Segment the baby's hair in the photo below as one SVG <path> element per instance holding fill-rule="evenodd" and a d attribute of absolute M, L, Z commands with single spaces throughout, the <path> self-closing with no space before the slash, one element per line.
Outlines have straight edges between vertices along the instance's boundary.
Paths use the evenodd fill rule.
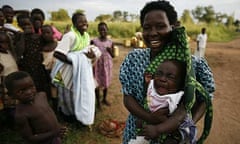
<path fill-rule="evenodd" d="M 108 25 L 104 22 L 100 22 L 98 25 L 98 28 L 103 25 L 104 26 L 108 29 Z"/>
<path fill-rule="evenodd" d="M 9 73 L 11 74 L 7 75 L 4 81 L 4 84 L 8 91 L 8 93 L 11 93 L 13 91 L 14 87 L 14 82 L 18 80 L 20 80 L 27 77 L 30 77 L 30 74 L 24 71 L 16 71 L 18 72 Z"/>
<path fill-rule="evenodd" d="M 173 6 L 167 1 L 163 0 L 156 0 L 158 1 L 153 1 L 146 3 L 146 4 L 142 10 L 140 12 L 140 21 L 141 25 L 143 25 L 144 19 L 147 13 L 154 10 L 161 10 L 165 12 L 166 12 L 166 14 L 168 18 L 170 24 L 173 25 L 176 23 L 177 19 L 177 13 Z"/>

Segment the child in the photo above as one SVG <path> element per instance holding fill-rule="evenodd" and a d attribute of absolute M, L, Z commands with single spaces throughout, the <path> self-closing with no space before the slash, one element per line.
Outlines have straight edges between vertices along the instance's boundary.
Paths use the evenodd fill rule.
<path fill-rule="evenodd" d="M 43 65 L 42 66 L 43 58 L 41 51 L 42 51 L 40 35 L 37 34 L 33 32 L 33 27 L 29 17 L 25 15 L 26 16 L 21 18 L 18 24 L 23 30 L 23 32 L 18 34 L 17 38 L 15 40 L 16 49 L 18 60 L 18 65 L 20 70 L 25 71 L 29 73 L 33 79 L 35 84 L 38 91 L 45 91 L 48 95 L 50 92 L 50 84 L 47 79 L 48 79 L 48 75 Z"/>
<path fill-rule="evenodd" d="M 52 85 L 51 82 L 50 74 L 53 66 L 55 63 L 55 59 L 53 55 L 54 51 L 57 46 L 57 39 L 56 41 L 53 37 L 53 31 L 51 25 L 43 25 L 41 29 L 42 31 L 42 36 L 41 34 L 42 42 L 42 48 L 43 60 L 42 64 L 44 65 L 47 72 L 49 76 L 48 79 L 48 83 L 51 84 L 51 92 L 52 93 L 47 94 L 51 96 L 51 99 L 54 111 L 57 112 L 57 92 L 56 88 Z"/>
<path fill-rule="evenodd" d="M 107 100 L 107 91 L 111 81 L 112 74 L 112 70 L 113 62 L 112 64 L 113 50 L 113 41 L 107 38 L 108 27 L 106 23 L 102 22 L 98 24 L 98 31 L 100 35 L 99 37 L 92 40 L 92 43 L 99 48 L 102 54 L 100 58 L 99 58 L 94 66 L 94 75 L 97 82 L 98 86 L 95 90 L 97 102 L 97 106 L 101 109 L 100 100 L 100 88 L 104 89 L 103 90 L 103 98 L 102 103 L 108 106 L 110 106 L 110 104 Z"/>
<path fill-rule="evenodd" d="M 37 92 L 35 85 L 30 75 L 27 72 L 19 71 L 18 72 L 14 72 L 8 75 L 5 80 L 5 85 L 8 91 L 9 96 L 16 98 L 19 102 L 16 107 L 15 118 L 16 125 L 23 138 L 27 143 L 52 144 L 61 144 L 61 139 L 64 135 L 66 131 L 66 127 L 61 127 L 53 111 L 48 103 L 46 94 L 43 92 Z"/>
<path fill-rule="evenodd" d="M 154 75 L 154 77 L 149 83 L 147 90 L 147 101 L 148 109 L 152 112 L 154 112 L 161 108 L 169 107 L 168 108 L 169 114 L 165 116 L 167 120 L 167 116 L 172 114 L 175 110 L 180 102 L 180 101 L 184 101 L 184 86 L 186 71 L 186 64 L 183 62 L 176 60 L 165 60 L 164 62 L 159 65 Z M 188 114 L 187 116 L 186 114 L 185 121 L 180 125 L 179 129 L 179 133 L 182 135 L 177 135 L 182 137 L 181 141 L 184 142 L 192 144 L 196 144 L 196 126 L 195 126 L 193 121 Z M 153 133 L 153 126 L 149 125 L 144 125 L 143 130 L 144 135 L 148 135 L 148 133 Z M 165 144 L 171 142 L 180 143 L 180 141 L 174 140 L 174 136 L 173 136 L 168 135 L 166 138 Z"/>
<path fill-rule="evenodd" d="M 43 25 L 41 29 L 42 29 L 42 44 L 43 48 L 42 46 L 43 61 L 43 65 L 44 65 L 46 70 L 50 71 L 52 68 L 55 62 L 55 58 L 53 56 L 54 51 L 57 46 L 57 41 L 54 40 L 53 35 L 53 31 L 51 26 L 49 25 Z"/>
<path fill-rule="evenodd" d="M 8 74 L 13 72 L 18 71 L 18 69 L 14 55 L 14 53 L 13 51 L 9 51 L 11 50 L 13 46 L 11 41 L 11 37 L 4 31 L 0 31 L 0 91 L 0 106 L 1 104 L 0 110 L 3 110 L 4 108 L 4 114 L 3 119 L 4 117 L 7 121 L 5 122 L 11 126 L 12 126 L 14 109 L 17 102 L 16 100 L 11 98 L 7 96 L 4 85 L 3 86 L 3 81 Z"/>

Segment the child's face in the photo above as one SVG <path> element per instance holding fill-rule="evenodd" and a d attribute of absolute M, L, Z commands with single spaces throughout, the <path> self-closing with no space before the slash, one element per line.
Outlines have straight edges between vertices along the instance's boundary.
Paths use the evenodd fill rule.
<path fill-rule="evenodd" d="M 8 8 L 4 9 L 4 14 L 5 18 L 8 23 L 12 23 L 13 22 L 13 18 L 15 14 L 14 15 L 14 10 L 11 8 Z"/>
<path fill-rule="evenodd" d="M 24 33 L 33 33 L 33 27 L 31 22 L 29 18 L 24 18 L 20 21 L 22 22 L 18 25 L 23 29 Z"/>
<path fill-rule="evenodd" d="M 42 36 L 45 41 L 53 41 L 53 32 L 51 27 L 49 26 L 44 26 L 46 27 L 42 27 Z"/>
<path fill-rule="evenodd" d="M 154 87 L 157 93 L 161 95 L 169 94 L 174 93 L 176 93 L 180 88 L 180 76 L 181 78 L 180 72 L 177 66 L 173 63 L 169 61 L 165 61 L 167 62 L 163 62 L 158 68 L 154 76 Z"/>
<path fill-rule="evenodd" d="M 82 34 L 86 31 L 87 31 L 88 26 L 88 22 L 85 16 L 78 16 L 77 19 L 76 23 L 74 25 L 81 34 Z"/>
<path fill-rule="evenodd" d="M 36 29 L 40 29 L 42 27 L 44 20 L 41 14 L 34 14 L 32 17 L 32 23 L 34 28 Z"/>
<path fill-rule="evenodd" d="M 104 37 L 104 39 L 107 35 L 107 31 L 108 31 L 106 26 L 104 25 L 100 25 L 98 29 L 98 31 L 100 35 L 100 37 Z"/>
<path fill-rule="evenodd" d="M 17 99 L 22 103 L 27 104 L 31 103 L 33 101 L 37 91 L 36 92 L 36 88 L 33 81 L 31 77 L 27 77 L 23 78 L 24 79 L 14 81 L 13 96 Z"/>
<path fill-rule="evenodd" d="M 9 45 L 10 41 L 8 36 L 4 33 L 0 33 L 0 48 L 6 50 L 10 49 L 9 48 Z"/>

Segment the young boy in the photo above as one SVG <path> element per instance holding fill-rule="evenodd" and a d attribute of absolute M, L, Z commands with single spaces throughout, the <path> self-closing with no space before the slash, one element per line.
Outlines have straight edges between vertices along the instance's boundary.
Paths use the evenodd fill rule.
<path fill-rule="evenodd" d="M 53 111 L 48 103 L 46 94 L 43 92 L 37 92 L 35 85 L 32 79 L 28 73 L 21 71 L 17 71 L 19 72 L 14 72 L 8 75 L 5 80 L 5 85 L 7 89 L 9 96 L 16 98 L 19 102 L 16 107 L 15 116 L 16 125 L 19 131 L 26 143 L 33 144 L 31 143 L 40 144 L 61 144 L 61 139 L 64 135 L 66 131 L 66 127 L 61 127 Z"/>

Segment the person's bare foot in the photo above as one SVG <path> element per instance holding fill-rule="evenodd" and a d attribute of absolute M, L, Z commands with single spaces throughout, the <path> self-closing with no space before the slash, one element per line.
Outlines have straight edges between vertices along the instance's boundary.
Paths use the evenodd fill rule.
<path fill-rule="evenodd" d="M 111 104 L 106 100 L 102 100 L 102 103 L 107 106 L 111 106 Z"/>

